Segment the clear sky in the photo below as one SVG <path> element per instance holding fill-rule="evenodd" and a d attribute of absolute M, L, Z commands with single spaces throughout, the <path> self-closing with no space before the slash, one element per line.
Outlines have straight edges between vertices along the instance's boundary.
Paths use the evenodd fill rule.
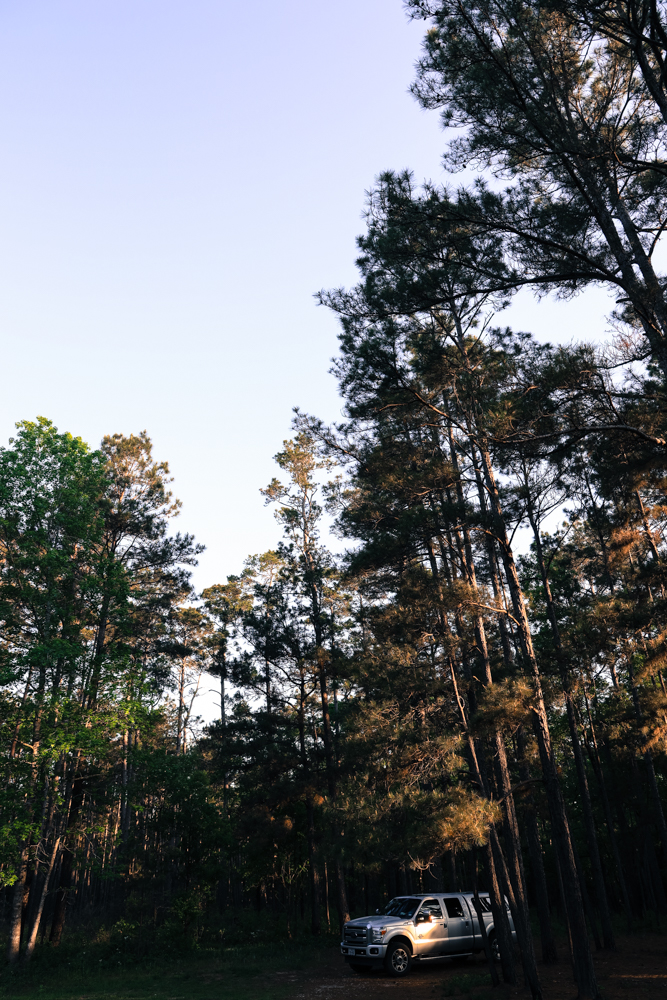
<path fill-rule="evenodd" d="M 331 420 L 340 412 L 335 383 L 327 371 L 336 347 L 336 321 L 312 300 L 317 289 L 354 282 L 355 237 L 361 230 L 364 192 L 382 169 L 411 167 L 418 179 L 441 180 L 440 155 L 445 143 L 435 114 L 422 112 L 408 93 L 424 25 L 407 22 L 400 0 L 340 0 L 326 4 L 303 0 L 260 0 L 243 4 L 222 0 L 0 0 L 0 326 L 3 346 L 0 441 L 7 441 L 16 420 L 43 415 L 96 446 L 105 432 L 148 430 L 158 458 L 169 461 L 184 508 L 178 524 L 208 546 L 195 579 L 200 588 L 239 570 L 246 555 L 275 545 L 278 528 L 257 491 L 276 473 L 271 458 L 289 432 L 293 405 Z M 535 304 L 525 294 L 506 318 L 515 325 L 560 340 L 599 331 L 608 300 L 601 292 L 573 305 Z"/>

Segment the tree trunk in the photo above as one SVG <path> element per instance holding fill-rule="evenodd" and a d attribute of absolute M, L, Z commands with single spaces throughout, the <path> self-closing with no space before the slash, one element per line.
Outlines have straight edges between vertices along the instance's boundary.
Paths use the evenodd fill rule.
<path fill-rule="evenodd" d="M 492 847 L 490 841 L 486 846 L 486 861 L 490 882 L 490 900 L 496 934 L 500 951 L 501 965 L 501 970 L 504 982 L 512 985 L 516 984 L 516 973 L 514 957 L 514 950 L 505 902 L 499 887 Z"/>
<path fill-rule="evenodd" d="M 526 981 L 534 998 L 541 998 L 541 989 L 535 959 L 525 887 L 525 878 L 520 839 L 503 734 L 497 730 L 494 736 L 495 755 L 504 810 L 504 824 L 510 864 L 509 877 L 514 893 L 516 908 L 516 930 L 520 943 L 520 953 Z M 473 613 L 476 645 L 484 676 L 483 684 L 486 689 L 491 689 L 493 682 L 484 622 L 481 613 Z M 477 586 L 470 534 L 467 525 L 463 525 L 463 549 L 460 556 L 469 585 L 476 592 Z M 464 498 L 456 446 L 450 424 L 449 431 L 450 456 L 455 476 L 455 486 L 459 504 L 464 505 Z M 471 712 L 475 709 L 471 701 Z"/>
<path fill-rule="evenodd" d="M 315 835 L 314 812 L 312 797 L 309 796 L 306 803 L 307 819 L 309 867 L 310 898 L 311 910 L 311 930 L 314 935 L 319 935 L 321 931 L 321 907 L 319 878 L 315 842 Z"/>
<path fill-rule="evenodd" d="M 521 851 L 520 837 L 512 793 L 504 740 L 501 734 L 497 733 L 495 737 L 496 759 L 501 794 L 503 798 L 505 838 L 509 856 L 509 878 L 514 892 L 516 911 L 516 929 L 520 947 L 521 958 L 526 982 L 530 989 L 532 997 L 538 1000 L 542 995 L 535 959 L 530 919 L 525 887 L 525 876 Z"/>
<path fill-rule="evenodd" d="M 68 844 L 64 847 L 59 882 L 49 940 L 56 948 L 60 943 L 65 923 L 67 905 L 73 865 L 73 853 Z M 66 830 L 69 834 L 76 824 L 83 799 L 83 778 L 79 776 L 73 780 L 72 797 L 69 810 Z"/>
<path fill-rule="evenodd" d="M 620 890 L 625 915 L 629 930 L 632 925 L 632 907 L 626 881 L 624 869 L 621 858 L 612 814 L 604 779 L 599 762 L 594 760 L 592 753 L 590 759 L 600 791 L 608 834 L 616 869 L 616 873 Z"/>
<path fill-rule="evenodd" d="M 498 871 L 500 875 L 500 883 L 508 900 L 513 919 L 516 936 L 524 974 L 524 982 L 531 992 L 531 996 L 537 1000 L 541 1000 L 542 996 L 541 986 L 536 969 L 530 924 L 526 920 L 525 911 L 515 894 L 512 876 L 508 868 L 496 830 L 492 828 L 491 833 L 491 842 Z M 525 957 L 526 953 L 532 956 L 532 962 Z"/>
<path fill-rule="evenodd" d="M 500 953 L 502 974 L 505 982 L 514 985 L 516 981 L 516 975 L 513 943 L 504 899 L 499 886 L 497 865 L 496 864 L 498 845 L 495 830 L 491 827 L 486 847 L 486 860 L 490 883 L 490 898 L 495 927 Z M 489 787 L 481 768 L 474 740 L 468 730 L 465 707 L 459 692 L 454 665 L 450 658 L 450 671 L 456 700 L 462 720 L 462 727 L 467 733 L 467 747 L 470 769 L 479 788 L 488 798 Z M 453 852 L 452 851 L 453 891 L 457 890 L 456 866 Z"/>
<path fill-rule="evenodd" d="M 474 859 L 474 879 L 473 884 L 474 894 L 473 899 L 479 927 L 483 948 L 489 969 L 493 988 L 498 987 L 500 982 L 486 929 L 485 923 L 478 890 L 478 874 L 477 851 L 473 847 Z"/>
<path fill-rule="evenodd" d="M 531 633 L 519 578 L 506 530 L 501 504 L 489 453 L 484 448 L 480 448 L 485 480 L 493 508 L 495 533 L 501 550 L 522 652 L 527 665 L 532 673 L 535 697 L 534 712 L 534 724 L 550 810 L 552 833 L 562 870 L 565 898 L 572 937 L 573 972 L 582 1000 L 598 1000 L 599 993 L 587 931 L 580 886 L 573 854 L 562 791 L 552 748 L 539 668 L 533 646 Z"/>
<path fill-rule="evenodd" d="M 593 938 L 595 947 L 598 951 L 602 949 L 602 944 L 598 933 L 595 910 L 591 902 L 576 845 L 573 840 L 573 849 L 581 888 L 585 914 L 586 914 Z"/>
<path fill-rule="evenodd" d="M 336 862 L 336 878 L 337 900 L 339 916 L 339 922 L 341 933 L 343 924 L 347 922 L 350 918 L 347 896 L 344 867 L 342 862 L 339 858 Z"/>
<path fill-rule="evenodd" d="M 570 682 L 555 609 L 545 562 L 539 528 L 530 500 L 528 506 L 528 514 L 534 538 L 536 555 L 544 589 L 548 616 L 565 696 L 567 715 L 584 818 L 584 824 L 596 895 L 602 926 L 604 945 L 606 949 L 615 950 L 615 941 L 599 850 L 597 835 L 586 771 L 580 744 L 574 706 L 570 689 Z"/>
<path fill-rule="evenodd" d="M 609 950 L 615 950 L 616 946 L 603 873 L 588 782 L 578 734 L 573 703 L 569 691 L 566 695 L 566 705 L 583 812 L 587 843 L 592 872 L 596 898 L 601 920 L 604 947 Z"/>
<path fill-rule="evenodd" d="M 558 955 L 552 926 L 545 869 L 533 793 L 529 791 L 524 800 L 526 805 L 524 817 L 528 847 L 533 877 L 535 882 L 535 893 L 541 937 L 542 961 L 546 964 L 558 963 Z M 521 761 L 519 771 L 521 780 L 525 782 L 530 781 L 530 774 L 525 758 L 525 740 L 522 729 L 518 733 L 519 750 Z"/>
<path fill-rule="evenodd" d="M 20 952 L 23 905 L 28 863 L 28 844 L 26 843 L 21 852 L 16 882 L 13 887 L 12 902 L 7 950 L 7 959 L 10 964 L 14 964 L 19 957 Z"/>
<path fill-rule="evenodd" d="M 24 959 L 25 962 L 29 962 L 32 956 L 35 946 L 38 934 L 50 880 L 57 856 L 60 840 L 59 836 L 55 841 L 52 849 L 47 870 L 42 887 L 32 926 L 29 931 Z"/>

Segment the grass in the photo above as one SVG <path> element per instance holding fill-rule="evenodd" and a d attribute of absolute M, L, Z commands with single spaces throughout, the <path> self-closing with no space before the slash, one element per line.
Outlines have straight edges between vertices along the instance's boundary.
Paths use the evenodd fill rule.
<path fill-rule="evenodd" d="M 103 958 L 95 947 L 64 949 L 55 959 L 45 951 L 36 955 L 29 967 L 4 971 L 0 984 L 0 1000 L 139 1000 L 275 1000 L 279 1000 L 293 988 L 293 975 L 321 961 L 323 951 L 316 944 L 273 944 L 238 946 L 180 953 L 171 958 L 168 952 L 144 956 L 140 959 L 126 956 L 119 950 L 114 954 L 105 950 Z"/>

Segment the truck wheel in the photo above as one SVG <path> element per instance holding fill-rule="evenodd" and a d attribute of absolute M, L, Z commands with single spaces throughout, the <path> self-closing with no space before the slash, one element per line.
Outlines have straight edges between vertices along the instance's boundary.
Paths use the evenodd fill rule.
<path fill-rule="evenodd" d="M 489 943 L 491 950 L 492 955 L 495 962 L 500 962 L 501 958 L 499 942 L 497 937 L 495 933 L 489 937 Z"/>
<path fill-rule="evenodd" d="M 409 947 L 405 942 L 399 940 L 389 945 L 385 958 L 384 963 L 386 971 L 391 975 L 395 977 L 402 977 L 408 974 L 410 969 L 412 960 Z"/>

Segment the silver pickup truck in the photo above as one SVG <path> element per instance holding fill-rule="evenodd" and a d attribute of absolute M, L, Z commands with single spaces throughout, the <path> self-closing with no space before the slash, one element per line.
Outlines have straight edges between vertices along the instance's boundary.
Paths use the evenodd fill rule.
<path fill-rule="evenodd" d="M 449 957 L 465 957 L 482 949 L 483 945 L 473 894 L 469 892 L 452 893 L 418 894 L 393 898 L 377 915 L 352 919 L 344 925 L 341 953 L 354 971 L 362 972 L 383 966 L 391 975 L 399 977 L 408 974 L 413 960 L 426 961 Z M 479 894 L 484 923 L 494 957 L 498 960 L 500 956 L 488 894 Z M 516 937 L 511 915 L 507 912 L 513 939 Z"/>

